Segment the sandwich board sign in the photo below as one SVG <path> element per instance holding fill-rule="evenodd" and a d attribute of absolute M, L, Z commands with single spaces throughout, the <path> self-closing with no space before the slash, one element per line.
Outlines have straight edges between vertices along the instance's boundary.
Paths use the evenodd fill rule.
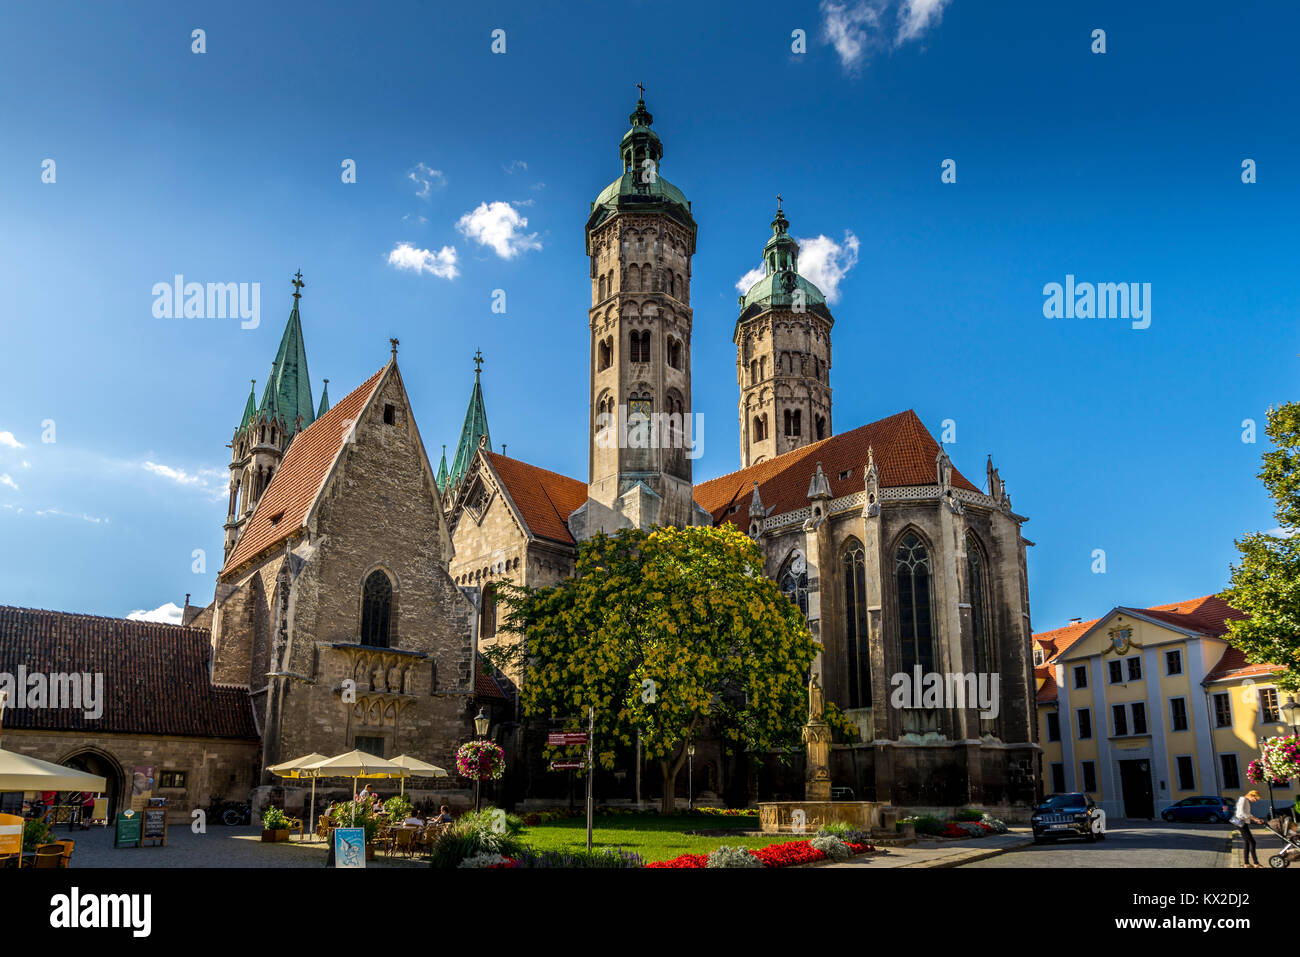
<path fill-rule="evenodd" d="M 130 846 L 142 847 L 143 825 L 143 817 L 134 811 L 129 809 L 117 815 L 114 839 L 114 848 Z"/>
<path fill-rule="evenodd" d="M 24 828 L 24 819 L 21 815 L 0 814 L 0 854 L 21 854 Z"/>

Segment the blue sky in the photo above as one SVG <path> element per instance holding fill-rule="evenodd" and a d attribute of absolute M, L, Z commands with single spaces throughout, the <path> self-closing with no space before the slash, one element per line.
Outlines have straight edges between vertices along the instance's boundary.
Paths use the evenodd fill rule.
<path fill-rule="evenodd" d="M 1030 591 L 1036 631 L 1110 609 L 1192 598 L 1224 587 L 1236 535 L 1276 525 L 1257 479 L 1266 407 L 1296 397 L 1297 99 L 1291 43 L 1300 13 L 1268 4 L 974 3 L 969 0 L 714 5 L 662 2 L 539 7 L 535 4 L 344 4 L 7 4 L 0 13 L 0 313 L 0 602 L 113 615 L 211 595 L 220 560 L 229 441 L 253 377 L 263 383 L 288 314 L 291 274 L 304 271 L 302 313 L 314 396 L 326 376 L 336 400 L 385 362 L 392 335 L 431 459 L 457 437 L 479 347 L 493 441 L 514 456 L 585 478 L 589 286 L 582 231 L 591 199 L 620 172 L 616 150 L 641 81 L 666 149 L 661 173 L 691 198 L 700 230 L 693 270 L 694 409 L 707 423 L 698 481 L 736 468 L 735 282 L 758 262 L 779 191 L 810 270 L 834 293 L 833 416 L 838 432 L 913 407 L 937 437 L 946 418 L 955 421 L 954 463 L 979 485 L 991 451 L 1030 537 Z M 154 318 L 152 287 L 180 273 L 190 281 L 261 283 L 261 322 Z M 1151 283 L 1151 327 L 1114 319 L 1045 319 L 1042 288 L 1071 274 L 1081 281 Z M 506 315 L 491 313 L 493 289 L 507 291 Z M 957 183 L 939 181 L 943 160 L 956 160 Z M 356 161 L 357 183 L 340 182 L 343 160 Z M 1093 29 L 1106 30 L 1106 53 L 1091 53 Z M 1241 441 L 1246 418 L 1258 422 L 1258 443 Z M 1246 158 L 1256 160 L 1258 183 L 1241 182 Z M 1106 550 L 1106 574 L 1093 574 L 1093 549 Z M 493 29 L 505 29 L 506 53 L 491 52 Z M 205 30 L 206 53 L 192 53 L 193 29 Z M 806 31 L 807 52 L 793 52 L 792 30 Z M 43 160 L 55 160 L 55 183 L 42 183 Z M 194 549 L 207 552 L 206 571 L 192 572 Z"/>

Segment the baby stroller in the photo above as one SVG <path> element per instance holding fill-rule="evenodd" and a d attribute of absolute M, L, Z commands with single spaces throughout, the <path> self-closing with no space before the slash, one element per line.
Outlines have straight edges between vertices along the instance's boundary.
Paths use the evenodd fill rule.
<path fill-rule="evenodd" d="M 1294 818 L 1289 813 L 1267 820 L 1266 826 L 1284 841 L 1285 846 L 1283 850 L 1277 854 L 1271 856 L 1268 861 L 1269 866 L 1273 868 L 1286 868 L 1293 862 L 1300 860 L 1300 830 L 1297 826 Z"/>

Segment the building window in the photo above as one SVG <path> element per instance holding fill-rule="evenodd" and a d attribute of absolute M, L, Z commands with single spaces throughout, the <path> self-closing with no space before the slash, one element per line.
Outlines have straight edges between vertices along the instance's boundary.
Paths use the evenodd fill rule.
<path fill-rule="evenodd" d="M 376 570 L 369 575 L 364 584 L 361 632 L 361 644 L 378 647 L 389 647 L 389 635 L 392 599 L 392 585 L 387 575 L 382 570 Z"/>
<path fill-rule="evenodd" d="M 1179 791 L 1194 791 L 1196 787 L 1193 762 L 1190 755 L 1178 755 L 1176 759 L 1176 767 Z"/>
<path fill-rule="evenodd" d="M 1123 704 L 1112 705 L 1113 727 L 1113 734 L 1116 736 L 1124 736 L 1128 734 L 1128 730 L 1126 709 Z"/>
<path fill-rule="evenodd" d="M 1128 676 L 1130 681 L 1140 680 L 1142 676 L 1141 661 L 1141 656 L 1133 656 L 1126 659 Z"/>
<path fill-rule="evenodd" d="M 806 617 L 808 612 L 807 597 L 808 579 L 807 574 L 806 561 L 801 552 L 794 551 L 786 560 L 778 577 L 778 583 L 782 593 L 799 607 L 802 614 Z"/>
<path fill-rule="evenodd" d="M 1181 650 L 1167 651 L 1165 656 L 1166 666 L 1166 674 L 1171 676 L 1176 675 L 1181 675 L 1183 671 L 1181 654 Z"/>
<path fill-rule="evenodd" d="M 1220 692 L 1213 695 L 1216 727 L 1228 727 L 1232 725 L 1230 694 L 1226 692 Z"/>
<path fill-rule="evenodd" d="M 754 441 L 763 441 L 766 437 L 765 417 L 761 417 L 755 416 L 753 421 Z"/>
<path fill-rule="evenodd" d="M 817 416 L 815 420 L 815 434 L 816 440 L 820 441 L 825 438 L 826 424 L 826 420 L 824 416 Z"/>
<path fill-rule="evenodd" d="M 612 337 L 607 337 L 598 344 L 598 371 L 602 371 L 610 367 L 612 363 L 612 350 L 613 346 Z"/>
<path fill-rule="evenodd" d="M 1033 654 L 1033 659 L 1035 666 L 1039 666 L 1044 665 L 1045 655 L 1041 647 L 1035 647 Z"/>
<path fill-rule="evenodd" d="M 1087 674 L 1087 668 L 1083 665 L 1073 667 L 1074 679 L 1074 689 L 1085 689 L 1088 687 Z"/>
<path fill-rule="evenodd" d="M 1222 777 L 1222 786 L 1225 791 L 1237 790 L 1241 788 L 1237 755 L 1232 752 L 1219 755 Z"/>
<path fill-rule="evenodd" d="M 1265 723 L 1273 723 L 1280 722 L 1280 717 L 1278 693 L 1274 687 L 1260 690 L 1260 720 Z"/>
<path fill-rule="evenodd" d="M 1048 712 L 1046 716 L 1047 738 L 1048 742 L 1056 742 L 1060 741 L 1060 727 L 1059 714 L 1055 712 Z"/>
<path fill-rule="evenodd" d="M 991 638 L 988 617 L 987 589 L 982 552 L 979 545 L 972 535 L 966 538 L 967 566 L 975 669 L 978 674 L 993 674 L 995 658 Z"/>
<path fill-rule="evenodd" d="M 1187 731 L 1189 726 L 1186 699 L 1181 697 L 1170 699 L 1171 719 L 1171 730 L 1175 732 Z"/>
<path fill-rule="evenodd" d="M 159 771 L 158 783 L 160 788 L 173 788 L 182 789 L 186 787 L 186 772 L 182 771 Z"/>
<path fill-rule="evenodd" d="M 871 689 L 865 575 L 865 554 L 861 543 L 851 538 L 842 554 L 842 567 L 846 605 L 845 624 L 845 643 L 848 657 L 849 707 L 871 707 Z"/>
<path fill-rule="evenodd" d="M 1052 763 L 1050 767 L 1051 769 L 1051 792 L 1060 794 L 1066 791 L 1064 772 L 1064 765 L 1061 763 Z"/>
<path fill-rule="evenodd" d="M 495 584 L 489 584 L 483 588 L 480 617 L 480 640 L 489 640 L 494 638 L 496 633 L 497 605 L 496 588 Z"/>
<path fill-rule="evenodd" d="M 1141 702 L 1134 702 L 1131 706 L 1132 726 L 1134 735 L 1139 735 L 1146 734 L 1148 730 L 1145 711 L 1145 703 Z"/>
<path fill-rule="evenodd" d="M 1082 740 L 1092 738 L 1091 714 L 1089 708 L 1083 708 L 1076 711 L 1076 718 L 1078 738 Z"/>
<path fill-rule="evenodd" d="M 920 665 L 923 675 L 934 671 L 931 624 L 930 570 L 927 550 L 916 533 L 907 533 L 899 544 L 896 554 L 896 586 L 901 652 L 901 671 L 911 675 L 915 666 Z"/>
<path fill-rule="evenodd" d="M 1108 663 L 1108 679 L 1111 684 L 1121 683 L 1123 680 L 1123 666 L 1121 661 L 1117 660 L 1113 660 Z"/>
<path fill-rule="evenodd" d="M 650 330 L 630 332 L 630 361 L 634 363 L 651 362 Z"/>
<path fill-rule="evenodd" d="M 354 739 L 354 749 L 380 757 L 384 757 L 384 738 L 380 736 L 356 736 Z"/>
<path fill-rule="evenodd" d="M 391 425 L 395 424 L 395 406 L 391 404 L 384 404 L 383 417 L 384 424 Z"/>
<path fill-rule="evenodd" d="M 670 337 L 667 341 L 668 359 L 668 363 L 672 368 L 680 370 L 683 368 L 683 343 L 679 340 Z"/>
<path fill-rule="evenodd" d="M 1095 763 L 1092 761 L 1085 761 L 1081 764 L 1083 787 L 1083 791 L 1088 792 L 1095 792 L 1097 787 Z"/>

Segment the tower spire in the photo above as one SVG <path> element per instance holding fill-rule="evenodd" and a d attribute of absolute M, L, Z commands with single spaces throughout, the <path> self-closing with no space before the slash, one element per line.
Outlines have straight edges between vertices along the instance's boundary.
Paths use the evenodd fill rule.
<path fill-rule="evenodd" d="M 474 455 L 481 445 L 488 451 L 492 451 L 488 422 L 480 379 L 483 360 L 481 349 L 475 353 L 475 380 L 452 466 L 448 478 L 448 484 L 453 487 L 460 482 L 468 471 Z"/>
<path fill-rule="evenodd" d="M 299 306 L 303 283 L 300 269 L 291 282 L 294 288 L 292 308 L 272 368 L 272 374 L 258 412 L 281 417 L 290 437 L 311 424 L 316 416 L 311 391 Z"/>

